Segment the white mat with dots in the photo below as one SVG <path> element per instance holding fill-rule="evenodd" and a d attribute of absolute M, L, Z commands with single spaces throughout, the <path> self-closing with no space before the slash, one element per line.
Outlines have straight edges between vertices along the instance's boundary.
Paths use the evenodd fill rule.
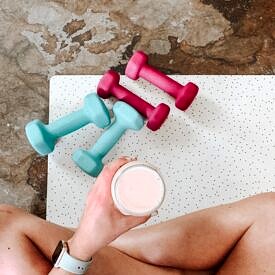
<path fill-rule="evenodd" d="M 133 81 L 122 76 L 121 83 L 148 101 L 155 105 L 161 102 L 167 103 L 171 108 L 171 113 L 168 119 L 159 131 L 153 132 L 145 127 L 140 132 L 128 131 L 104 160 L 108 162 L 122 155 L 137 156 L 141 160 L 151 163 L 160 168 L 167 186 L 167 194 L 158 216 L 153 218 L 149 224 L 169 219 L 199 209 L 233 201 L 258 193 L 266 191 L 275 191 L 275 76 L 187 76 L 180 75 L 172 77 L 181 83 L 192 81 L 201 88 L 198 96 L 190 108 L 185 113 L 175 108 L 173 98 L 143 80 Z M 75 166 L 71 158 L 72 152 L 79 148 L 89 148 L 101 134 L 102 130 L 92 125 L 88 125 L 84 128 L 65 137 L 59 141 L 54 152 L 48 156 L 48 178 L 47 219 L 53 222 L 68 226 L 77 226 L 84 204 L 86 195 L 94 180 Z M 55 119 L 81 107 L 84 96 L 88 93 L 96 91 L 97 84 L 101 76 L 54 76 L 50 82 L 50 122 Z M 107 105 L 110 109 L 113 101 L 106 100 Z"/>

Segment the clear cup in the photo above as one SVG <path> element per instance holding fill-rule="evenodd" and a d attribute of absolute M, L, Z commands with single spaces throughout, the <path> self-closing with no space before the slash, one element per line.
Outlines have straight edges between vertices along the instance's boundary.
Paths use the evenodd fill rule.
<path fill-rule="evenodd" d="M 124 215 L 143 216 L 151 215 L 156 212 L 163 202 L 165 194 L 165 185 L 163 179 L 157 169 L 146 163 L 138 161 L 133 161 L 124 165 L 117 171 L 112 180 L 111 191 L 113 200 L 118 210 Z"/>

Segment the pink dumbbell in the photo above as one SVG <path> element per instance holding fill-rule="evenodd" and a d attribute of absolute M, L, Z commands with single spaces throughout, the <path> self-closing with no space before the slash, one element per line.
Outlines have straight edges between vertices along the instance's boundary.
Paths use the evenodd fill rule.
<path fill-rule="evenodd" d="M 180 84 L 163 73 L 159 71 L 153 67 L 147 64 L 148 58 L 146 54 L 141 51 L 136 51 L 129 61 L 126 68 L 125 74 L 131 79 L 136 80 L 140 77 L 148 81 L 163 90 L 176 99 L 175 103 L 176 107 L 182 110 L 186 110 L 190 105 L 196 96 L 198 92 L 198 86 L 191 82 L 188 83 L 184 86 Z"/>
<path fill-rule="evenodd" d="M 136 109 L 141 114 L 148 119 L 147 126 L 150 129 L 154 131 L 158 130 L 164 122 L 168 116 L 170 109 L 168 105 L 162 103 L 155 107 L 119 84 L 120 79 L 120 75 L 115 71 L 109 70 L 103 76 L 99 82 L 97 88 L 97 92 L 100 97 L 104 98 L 108 98 L 112 95 L 118 99 L 127 103 Z"/>

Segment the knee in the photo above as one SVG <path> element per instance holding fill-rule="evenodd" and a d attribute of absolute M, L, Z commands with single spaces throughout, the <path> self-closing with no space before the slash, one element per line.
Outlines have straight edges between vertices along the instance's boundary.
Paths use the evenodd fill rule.
<path fill-rule="evenodd" d="M 275 202 L 275 192 L 265 192 L 267 193 L 262 193 L 255 196 L 258 197 L 262 200 L 266 200 L 268 201 Z"/>
<path fill-rule="evenodd" d="M 274 255 L 275 251 L 275 218 L 274 220 L 275 215 L 269 212 L 270 213 L 267 213 L 261 217 L 259 217 L 246 233 L 242 241 L 245 245 L 244 247 L 247 248 L 250 253 L 255 253 L 255 254 L 263 256 L 263 254 Z"/>
<path fill-rule="evenodd" d="M 25 213 L 25 210 L 12 205 L 6 204 L 0 204 L 0 214 L 4 214 L 15 215 Z"/>
<path fill-rule="evenodd" d="M 252 229 L 255 235 L 258 235 L 258 238 L 255 239 L 259 240 L 259 239 L 263 242 L 264 239 L 268 240 L 269 247 L 271 244 L 275 249 L 275 192 L 268 192 L 270 193 L 265 193 L 258 195 L 258 197 L 257 206 L 260 210 L 259 214 L 254 222 L 254 224 L 251 229 Z"/>
<path fill-rule="evenodd" d="M 0 204 L 0 229 L 7 228 L 16 223 L 21 215 L 25 213 L 25 211 L 24 210 L 11 205 L 5 204 Z"/>
<path fill-rule="evenodd" d="M 260 210 L 261 208 L 260 214 L 260 218 L 269 218 L 274 217 L 275 220 L 275 192 L 268 192 L 270 193 L 265 193 L 257 195 L 256 198 L 256 203 L 259 208 Z"/>

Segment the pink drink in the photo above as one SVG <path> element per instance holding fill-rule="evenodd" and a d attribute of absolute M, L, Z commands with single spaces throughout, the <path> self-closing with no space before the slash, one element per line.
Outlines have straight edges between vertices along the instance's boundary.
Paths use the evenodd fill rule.
<path fill-rule="evenodd" d="M 137 161 L 133 161 L 121 167 L 116 173 L 113 179 L 112 184 L 112 196 L 115 204 L 118 209 L 125 215 L 143 216 L 151 214 L 158 209 L 163 201 L 165 192 L 165 188 L 164 183 L 159 173 L 154 168 L 147 164 Z"/>

